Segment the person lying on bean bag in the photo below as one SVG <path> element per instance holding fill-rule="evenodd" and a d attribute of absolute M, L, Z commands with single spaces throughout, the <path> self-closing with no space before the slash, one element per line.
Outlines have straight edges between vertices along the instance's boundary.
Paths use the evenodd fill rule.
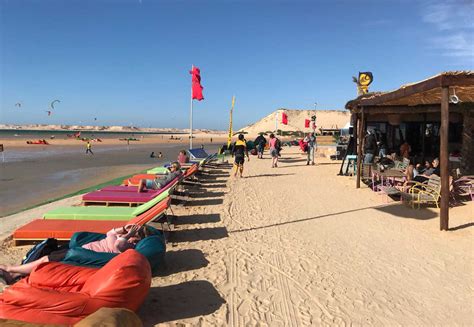
<path fill-rule="evenodd" d="M 92 251 L 97 252 L 112 253 L 117 254 L 125 251 L 128 249 L 134 249 L 139 241 L 150 235 L 149 229 L 145 226 L 131 224 L 123 227 L 115 228 L 106 233 L 106 237 L 99 240 L 93 241 L 82 245 L 81 248 Z M 0 265 L 0 273 L 7 284 L 11 284 L 19 278 L 29 275 L 33 269 L 43 263 L 50 262 L 60 262 L 64 260 L 70 250 L 69 244 L 56 251 L 51 252 L 50 254 L 32 262 L 22 265 L 15 266 L 13 265 Z"/>

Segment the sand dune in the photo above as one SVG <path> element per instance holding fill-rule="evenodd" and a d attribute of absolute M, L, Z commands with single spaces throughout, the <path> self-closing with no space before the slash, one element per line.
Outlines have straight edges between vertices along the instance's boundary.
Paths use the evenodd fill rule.
<path fill-rule="evenodd" d="M 278 109 L 260 120 L 239 130 L 240 131 L 244 131 L 251 135 L 256 135 L 260 132 L 275 131 L 275 119 L 277 116 L 278 124 L 278 129 L 285 131 L 300 131 L 307 132 L 310 130 L 304 127 L 305 119 L 310 119 L 311 116 L 316 115 L 317 118 L 316 123 L 318 130 L 321 128 L 343 128 L 350 119 L 350 114 L 348 111 L 330 110 L 304 110 L 282 109 Z M 288 125 L 283 125 L 281 122 L 281 116 L 283 112 L 287 114 L 288 118 Z"/>

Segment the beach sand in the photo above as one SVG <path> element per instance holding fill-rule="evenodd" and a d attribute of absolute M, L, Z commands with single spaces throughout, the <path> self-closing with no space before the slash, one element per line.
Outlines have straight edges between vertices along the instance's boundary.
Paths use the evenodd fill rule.
<path fill-rule="evenodd" d="M 317 166 L 306 166 L 304 156 L 295 148 L 284 148 L 280 167 L 272 169 L 269 158 L 259 160 L 254 157 L 246 164 L 245 179 L 229 177 L 229 166 L 222 166 L 203 175 L 203 187 L 191 189 L 192 199 L 187 205 L 174 207 L 173 212 L 178 216 L 175 230 L 170 236 L 167 251 L 167 266 L 153 281 L 149 296 L 138 313 L 145 326 L 187 325 L 234 326 L 388 325 L 473 325 L 474 256 L 473 231 L 474 202 L 450 209 L 450 232 L 439 232 L 439 209 L 413 209 L 397 202 L 389 202 L 366 187 L 355 189 L 355 180 L 351 177 L 336 176 L 340 163 L 318 157 Z M 7 241 L 0 249 L 0 262 L 18 262 L 26 247 L 12 248 Z M 7 219 L 25 220 L 28 212 Z"/>

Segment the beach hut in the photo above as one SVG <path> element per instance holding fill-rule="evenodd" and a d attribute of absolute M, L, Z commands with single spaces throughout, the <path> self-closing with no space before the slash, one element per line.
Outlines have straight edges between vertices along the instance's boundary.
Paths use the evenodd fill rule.
<path fill-rule="evenodd" d="M 361 158 L 365 132 L 369 128 L 374 127 L 382 130 L 387 136 L 388 143 L 396 150 L 397 142 L 403 139 L 414 142 L 413 148 L 422 160 L 426 156 L 440 156 L 441 175 L 440 230 L 449 230 L 449 196 L 449 176 L 450 158 L 452 161 L 451 166 L 458 161 L 462 173 L 468 175 L 474 173 L 474 71 L 450 71 L 444 72 L 419 82 L 403 85 L 397 90 L 386 92 L 375 92 L 362 95 L 348 102 L 345 108 L 351 111 L 354 128 L 354 136 L 357 140 L 357 171 L 356 188 L 360 187 Z"/>

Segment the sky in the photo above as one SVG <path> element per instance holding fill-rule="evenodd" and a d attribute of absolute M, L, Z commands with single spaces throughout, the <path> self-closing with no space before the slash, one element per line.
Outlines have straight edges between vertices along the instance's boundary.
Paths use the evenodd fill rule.
<path fill-rule="evenodd" d="M 474 69 L 474 0 L 444 1 L 351 1 L 237 1 L 67 0 L 0 0 L 0 124 L 82 124 L 188 128 L 189 122 L 191 78 L 189 71 L 192 65 L 200 67 L 205 100 L 194 103 L 194 127 L 225 130 L 228 126 L 231 98 L 235 94 L 234 126 L 238 128 L 262 118 L 278 108 L 314 109 L 343 109 L 346 102 L 356 96 L 356 87 L 351 78 L 361 71 L 371 71 L 375 76 L 370 91 L 385 91 L 395 89 L 404 84 L 421 80 L 444 71 Z M 50 117 L 46 112 L 55 98 L 59 100 Z"/>

